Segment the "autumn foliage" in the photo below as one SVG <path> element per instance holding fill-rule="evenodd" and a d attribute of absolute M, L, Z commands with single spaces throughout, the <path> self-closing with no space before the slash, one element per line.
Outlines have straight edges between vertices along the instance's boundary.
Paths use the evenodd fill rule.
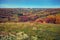
<path fill-rule="evenodd" d="M 49 16 L 47 16 L 46 20 L 45 18 L 46 23 L 55 23 L 56 19 L 55 16 L 51 15 Z"/>
<path fill-rule="evenodd" d="M 56 21 L 56 17 L 52 15 L 50 15 L 45 18 L 39 18 L 34 22 L 45 23 L 54 23 L 55 25 Z"/>
<path fill-rule="evenodd" d="M 60 16 L 58 15 L 56 15 L 56 24 L 60 24 Z"/>

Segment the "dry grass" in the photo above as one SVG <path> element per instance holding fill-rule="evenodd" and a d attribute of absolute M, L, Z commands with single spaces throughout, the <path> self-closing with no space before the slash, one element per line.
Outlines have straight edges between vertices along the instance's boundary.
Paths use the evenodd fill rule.
<path fill-rule="evenodd" d="M 23 32 L 27 34 L 28 36 L 29 34 L 29 39 L 33 40 L 32 39 L 32 35 L 33 37 L 37 35 L 36 39 L 37 37 L 38 39 L 37 40 L 41 39 L 42 40 L 53 40 L 54 39 L 59 40 L 60 36 L 60 24 L 46 24 L 48 23 L 44 24 L 40 24 L 35 22 L 36 23 L 24 22 L 17 23 L 9 22 L 11 23 L 6 22 L 8 23 L 0 23 L 0 32 L 3 31 L 1 32 L 13 33 L 13 34 L 16 33 L 14 34 L 21 32 Z M 0 33 L 0 35 L 1 35 L 1 34 Z M 41 37 L 41 38 L 40 39 L 40 37 Z"/>

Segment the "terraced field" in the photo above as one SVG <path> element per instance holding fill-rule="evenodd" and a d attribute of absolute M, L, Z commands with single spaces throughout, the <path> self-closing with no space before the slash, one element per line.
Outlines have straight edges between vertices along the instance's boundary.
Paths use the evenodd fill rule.
<path fill-rule="evenodd" d="M 25 22 L 22 22 L 18 23 L 0 23 L 0 40 L 60 40 L 60 24 L 46 24 L 48 23 L 44 24 L 35 23 Z"/>

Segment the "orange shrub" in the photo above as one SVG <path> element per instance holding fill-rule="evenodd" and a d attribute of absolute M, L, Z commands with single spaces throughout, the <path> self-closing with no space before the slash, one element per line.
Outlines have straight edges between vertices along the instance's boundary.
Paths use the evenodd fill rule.
<path fill-rule="evenodd" d="M 54 15 L 51 15 L 47 16 L 48 17 L 44 20 L 48 23 L 55 23 L 56 19 Z"/>
<path fill-rule="evenodd" d="M 56 15 L 56 24 L 60 24 L 60 16 L 58 15 Z"/>
<path fill-rule="evenodd" d="M 42 18 L 39 18 L 34 21 L 36 22 L 43 23 L 44 22 Z"/>

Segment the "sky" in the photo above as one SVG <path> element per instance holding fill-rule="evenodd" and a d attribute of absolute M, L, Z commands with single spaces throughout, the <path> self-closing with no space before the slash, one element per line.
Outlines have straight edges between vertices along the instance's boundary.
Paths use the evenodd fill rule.
<path fill-rule="evenodd" d="M 60 8 L 60 0 L 0 0 L 0 8 Z"/>

